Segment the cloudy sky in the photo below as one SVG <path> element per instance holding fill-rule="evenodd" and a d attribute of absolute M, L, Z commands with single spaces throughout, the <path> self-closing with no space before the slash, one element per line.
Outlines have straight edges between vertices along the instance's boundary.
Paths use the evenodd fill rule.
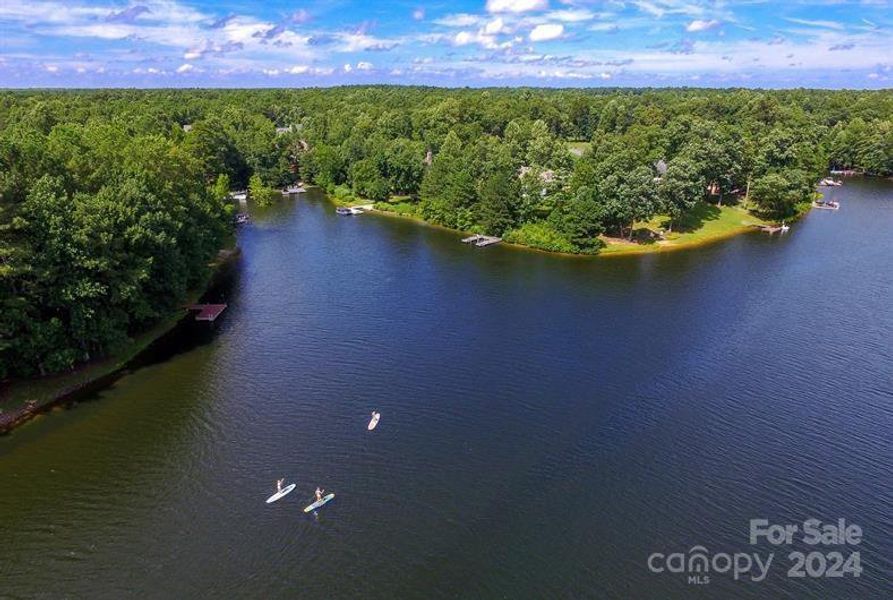
<path fill-rule="evenodd" d="M 223 87 L 286 87 L 373 83 L 456 85 L 627 86 L 701 86 L 893 88 L 893 2 L 889 0 L 789 0 L 781 3 L 756 0 L 411 0 L 407 1 L 343 0 L 241 2 L 233 0 L 0 0 L 0 87 L 58 86 L 69 87 L 125 86 L 130 87 L 204 86 Z"/>

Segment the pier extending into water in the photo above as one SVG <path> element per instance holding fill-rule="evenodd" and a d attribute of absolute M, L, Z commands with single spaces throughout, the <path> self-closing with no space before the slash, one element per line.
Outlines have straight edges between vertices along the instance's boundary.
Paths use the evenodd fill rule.
<path fill-rule="evenodd" d="M 503 242 L 502 238 L 493 236 L 489 236 L 478 234 L 476 234 L 462 239 L 461 242 L 467 244 L 471 244 L 477 247 L 485 247 L 497 244 Z"/>
<path fill-rule="evenodd" d="M 228 305 L 226 304 L 196 304 L 188 307 L 189 310 L 196 311 L 195 320 L 198 321 L 214 322 L 224 311 Z"/>

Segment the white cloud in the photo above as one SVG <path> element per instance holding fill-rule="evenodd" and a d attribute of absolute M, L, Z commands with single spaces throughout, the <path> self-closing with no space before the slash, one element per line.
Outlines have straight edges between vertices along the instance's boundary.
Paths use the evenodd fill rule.
<path fill-rule="evenodd" d="M 497 17 L 486 24 L 483 32 L 488 35 L 494 35 L 502 32 L 505 28 L 505 23 L 501 17 Z"/>
<path fill-rule="evenodd" d="M 530 33 L 529 36 L 530 41 L 535 42 L 553 40 L 562 36 L 564 32 L 564 26 L 560 24 L 544 24 L 536 26 Z"/>
<path fill-rule="evenodd" d="M 305 9 L 300 9 L 291 14 L 290 20 L 294 23 L 301 24 L 307 23 L 312 20 L 312 15 Z"/>
<path fill-rule="evenodd" d="M 368 34 L 359 32 L 351 33 L 339 33 L 334 36 L 342 43 L 336 49 L 341 52 L 356 52 L 372 50 L 378 51 L 392 49 L 401 43 L 397 40 L 377 38 Z"/>
<path fill-rule="evenodd" d="M 281 71 L 284 73 L 294 75 L 331 75 L 335 72 L 333 68 L 329 68 L 311 67 L 307 65 L 295 65 Z M 350 67 L 350 65 L 345 65 L 345 72 Z"/>
<path fill-rule="evenodd" d="M 463 46 L 475 44 L 489 50 L 506 49 L 510 48 L 520 40 L 517 38 L 501 42 L 499 42 L 496 36 L 485 33 L 485 28 L 476 32 L 468 31 L 462 31 L 458 32 L 453 36 L 447 39 L 453 46 Z"/>
<path fill-rule="evenodd" d="M 603 23 L 596 23 L 587 28 L 591 31 L 602 32 L 606 32 L 613 33 L 618 31 L 619 27 L 616 23 L 607 22 Z"/>
<path fill-rule="evenodd" d="M 487 0 L 486 5 L 487 11 L 493 13 L 520 13 L 538 10 L 542 10 L 548 8 L 548 0 Z"/>
<path fill-rule="evenodd" d="M 459 31 L 453 39 L 455 45 L 460 46 L 466 45 L 471 43 L 475 41 L 476 36 L 472 33 L 467 31 Z"/>
<path fill-rule="evenodd" d="M 274 29 L 274 25 L 267 23 L 258 21 L 252 18 L 238 17 L 230 20 L 223 26 L 221 30 L 228 41 L 239 43 L 249 43 L 258 36 L 265 34 Z"/>
<path fill-rule="evenodd" d="M 718 27 L 721 23 L 717 20 L 703 20 L 697 19 L 690 22 L 686 27 L 686 32 L 697 32 L 706 31 Z"/>
<path fill-rule="evenodd" d="M 693 16 L 698 16 L 704 14 L 704 8 L 699 2 L 692 0 L 634 0 L 633 4 L 641 11 L 660 18 L 667 14 L 681 14 Z"/>
<path fill-rule="evenodd" d="M 476 25 L 481 21 L 481 18 L 475 15 L 464 13 L 455 13 L 435 20 L 434 23 L 445 27 L 468 27 Z"/>
<path fill-rule="evenodd" d="M 875 87 L 892 76 L 880 66 L 890 63 L 888 27 L 884 12 L 860 1 L 860 16 L 845 20 L 816 11 L 810 15 L 822 20 L 787 18 L 782 13 L 760 23 L 765 39 L 741 39 L 731 33 L 745 26 L 732 11 L 739 3 L 720 0 L 487 0 L 478 4 L 479 13 L 452 13 L 435 20 L 420 0 L 405 3 L 402 15 L 405 31 L 381 39 L 365 28 L 345 29 L 333 24 L 305 26 L 311 15 L 304 11 L 265 18 L 252 7 L 222 18 L 223 8 L 191 8 L 192 0 L 0 0 L 0 26 L 6 51 L 0 63 L 27 65 L 35 74 L 54 68 L 77 84 L 77 72 L 166 76 L 212 72 L 230 77 L 237 86 L 239 74 L 310 76 L 375 74 L 397 73 L 450 77 L 469 76 L 480 81 L 532 77 L 542 71 L 553 78 L 632 81 L 631 75 L 665 81 L 697 75 L 718 83 L 753 77 L 755 81 L 820 82 L 830 72 L 851 74 L 834 76 Z M 550 41 L 585 32 L 598 42 L 561 45 L 550 55 L 537 54 Z M 634 38 L 604 35 L 618 30 L 642 33 Z M 685 45 L 668 37 L 673 32 L 685 34 Z M 384 57 L 371 52 L 407 48 Z M 90 54 L 79 55 L 76 48 L 90 46 Z M 830 5 L 841 0 L 815 0 L 815 4 Z M 456 47 L 431 49 L 429 44 L 447 44 Z M 52 45 L 41 46 L 40 40 L 54 41 Z M 658 39 L 645 41 L 649 31 Z M 436 57 L 413 60 L 415 55 Z"/>
<path fill-rule="evenodd" d="M 787 21 L 798 24 L 814 27 L 832 29 L 838 30 L 843 29 L 843 26 L 839 23 L 833 21 L 821 20 L 811 20 L 795 18 L 786 18 Z"/>
<path fill-rule="evenodd" d="M 594 19 L 596 15 L 590 11 L 583 9 L 566 9 L 564 10 L 558 10 L 547 13 L 546 17 L 549 19 L 566 22 L 581 22 Z"/>

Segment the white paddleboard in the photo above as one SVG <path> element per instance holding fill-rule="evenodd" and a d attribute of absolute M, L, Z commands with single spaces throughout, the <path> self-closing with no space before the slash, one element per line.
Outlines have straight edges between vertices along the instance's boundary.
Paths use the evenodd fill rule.
<path fill-rule="evenodd" d="M 330 493 L 319 500 L 304 508 L 304 512 L 308 513 L 321 507 L 327 503 L 335 497 L 335 493 Z"/>
<path fill-rule="evenodd" d="M 379 422 L 381 415 L 380 413 L 376 412 L 371 419 L 368 425 L 368 430 L 370 431 L 376 428 L 376 427 Z"/>
<path fill-rule="evenodd" d="M 296 484 L 290 484 L 268 498 L 265 503 L 270 504 L 280 499 L 295 489 Z"/>

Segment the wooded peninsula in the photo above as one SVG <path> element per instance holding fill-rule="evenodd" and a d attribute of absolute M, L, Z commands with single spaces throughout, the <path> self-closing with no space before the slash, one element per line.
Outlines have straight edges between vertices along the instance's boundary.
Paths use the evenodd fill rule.
<path fill-rule="evenodd" d="M 0 380 L 61 372 L 109 353 L 169 315 L 207 277 L 209 261 L 232 239 L 234 210 L 229 193 L 245 188 L 253 202 L 271 203 L 282 188 L 301 181 L 321 186 L 339 203 L 368 202 L 383 210 L 470 232 L 502 236 L 508 241 L 555 252 L 596 254 L 611 240 L 641 243 L 697 228 L 706 215 L 731 206 L 766 221 L 794 218 L 813 198 L 817 181 L 831 168 L 882 176 L 893 176 L 893 94 L 887 91 L 644 89 L 453 89 L 375 86 L 301 90 L 0 91 Z"/>

